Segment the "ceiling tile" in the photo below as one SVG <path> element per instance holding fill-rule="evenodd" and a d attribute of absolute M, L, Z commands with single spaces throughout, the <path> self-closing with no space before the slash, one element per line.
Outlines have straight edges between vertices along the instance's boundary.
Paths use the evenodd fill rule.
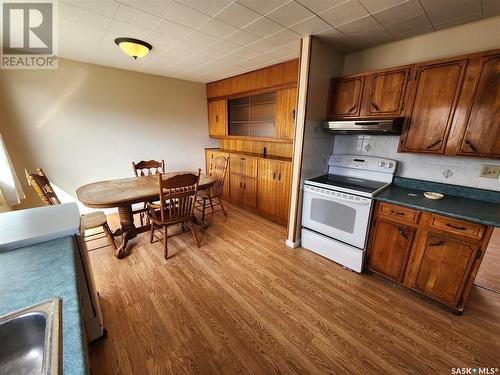
<path fill-rule="evenodd" d="M 371 13 L 375 13 L 385 9 L 393 7 L 399 4 L 407 2 L 409 0 L 357 0 Z"/>
<path fill-rule="evenodd" d="M 238 0 L 238 2 L 260 14 L 264 15 L 270 12 L 291 1 L 292 0 Z"/>
<path fill-rule="evenodd" d="M 470 14 L 472 15 L 465 16 L 463 17 L 450 19 L 450 20 L 443 23 L 438 24 L 434 24 L 433 26 L 435 30 L 439 30 L 455 26 L 460 25 L 471 22 L 477 21 L 481 19 L 481 15 L 479 14 Z"/>
<path fill-rule="evenodd" d="M 141 27 L 147 29 L 152 29 L 160 20 L 160 18 L 156 16 L 150 14 L 125 5 L 121 5 L 116 14 L 115 19 L 129 23 L 133 25 Z"/>
<path fill-rule="evenodd" d="M 162 17 L 169 20 L 191 28 L 197 28 L 210 19 L 210 17 L 193 9 L 178 3 L 167 13 Z"/>
<path fill-rule="evenodd" d="M 174 0 L 160 0 L 162 1 L 154 0 L 117 0 L 117 2 L 130 6 L 137 9 L 148 13 L 154 15 L 161 17 L 165 14 L 176 4 Z"/>
<path fill-rule="evenodd" d="M 432 32 L 433 29 L 426 15 L 425 14 L 414 17 L 402 20 L 396 22 L 388 25 L 384 25 L 384 28 L 393 36 L 398 39 L 405 38 L 425 33 Z"/>
<path fill-rule="evenodd" d="M 235 33 L 232 34 L 224 39 L 228 41 L 243 46 L 256 41 L 260 38 L 259 37 L 243 30 L 240 30 Z"/>
<path fill-rule="evenodd" d="M 151 31 L 146 35 L 145 40 L 153 46 L 153 48 L 160 47 L 171 47 L 177 43 L 179 42 L 180 38 L 178 38 L 172 37 L 155 31 Z"/>
<path fill-rule="evenodd" d="M 343 51 L 352 51 L 354 48 L 350 45 L 351 41 L 346 35 L 335 29 L 330 30 L 317 34 L 319 38 L 336 49 Z"/>
<path fill-rule="evenodd" d="M 261 18 L 259 14 L 237 3 L 233 3 L 215 16 L 217 18 L 226 22 L 236 27 L 242 28 L 259 18 Z"/>
<path fill-rule="evenodd" d="M 364 32 L 368 32 L 373 30 L 377 30 L 381 28 L 380 24 L 371 16 L 367 16 L 356 20 L 337 27 L 338 30 L 349 36 L 357 34 Z"/>
<path fill-rule="evenodd" d="M 409 1 L 381 11 L 373 14 L 373 17 L 379 21 L 383 25 L 389 24 L 411 18 L 422 15 L 426 15 L 424 11 L 418 0 L 409 0 Z"/>
<path fill-rule="evenodd" d="M 262 53 L 266 53 L 265 52 L 270 50 L 275 49 L 279 46 L 278 45 L 269 41 L 264 39 L 261 39 L 257 41 L 246 46 Z"/>
<path fill-rule="evenodd" d="M 289 26 L 289 30 L 290 29 L 299 34 L 303 36 L 313 35 L 330 29 L 332 28 L 330 25 L 317 16 L 313 16 L 305 20 L 293 25 Z"/>
<path fill-rule="evenodd" d="M 198 30 L 208 34 L 219 38 L 223 38 L 237 31 L 237 28 L 227 23 L 222 21 L 215 18 L 211 18 L 208 22 L 201 26 Z"/>
<path fill-rule="evenodd" d="M 194 52 L 215 43 L 218 39 L 214 37 L 204 33 L 198 31 L 194 31 L 179 42 L 175 47 L 184 50 L 190 50 Z"/>
<path fill-rule="evenodd" d="M 108 29 L 108 31 L 112 32 L 118 36 L 127 37 L 138 38 L 142 38 L 146 36 L 150 31 L 150 30 L 125 22 L 114 19 L 111 23 Z"/>
<path fill-rule="evenodd" d="M 154 28 L 154 30 L 159 32 L 173 37 L 182 38 L 192 31 L 193 30 L 189 28 L 178 24 L 168 20 L 161 20 Z"/>
<path fill-rule="evenodd" d="M 476 0 L 420 0 L 420 1 L 426 12 L 433 26 L 435 26 L 448 23 L 452 21 L 462 19 L 474 15 L 481 15 L 481 2 Z"/>
<path fill-rule="evenodd" d="M 348 0 L 323 12 L 320 15 L 323 19 L 333 26 L 336 27 L 363 17 L 369 15 L 367 11 L 355 0 Z"/>
<path fill-rule="evenodd" d="M 346 0 L 295 0 L 310 10 L 315 13 L 320 13 L 337 5 L 338 5 Z"/>
<path fill-rule="evenodd" d="M 261 54 L 261 52 L 256 51 L 248 47 L 243 47 L 239 49 L 232 52 L 233 55 L 239 56 L 246 59 L 255 57 Z"/>
<path fill-rule="evenodd" d="M 350 40 L 359 48 L 368 48 L 375 45 L 380 44 L 391 42 L 393 39 L 389 33 L 380 27 L 378 30 L 372 30 L 365 32 L 360 33 L 355 35 L 349 36 Z"/>
<path fill-rule="evenodd" d="M 175 0 L 178 2 L 191 8 L 210 16 L 214 16 L 234 1 L 232 0 Z"/>
<path fill-rule="evenodd" d="M 73 6 L 67 5 L 65 15 L 65 20 L 70 24 L 82 25 L 90 29 L 107 30 L 112 20 L 112 18 L 104 16 Z"/>
<path fill-rule="evenodd" d="M 162 58 L 164 55 L 166 63 L 165 65 L 172 65 L 182 59 L 186 58 L 189 54 L 188 52 L 176 48 L 172 48 L 163 53 Z"/>
<path fill-rule="evenodd" d="M 253 34 L 261 37 L 265 37 L 270 35 L 284 28 L 266 17 L 261 17 L 255 21 L 245 27 L 244 30 Z"/>
<path fill-rule="evenodd" d="M 267 51 L 266 54 L 276 58 L 285 60 L 286 59 L 290 59 L 298 56 L 298 53 L 290 51 L 291 50 L 286 47 L 282 46 L 277 48 L 273 50 Z"/>
<path fill-rule="evenodd" d="M 500 15 L 500 1 L 496 0 L 482 0 L 482 14 L 483 18 L 495 16 Z"/>
<path fill-rule="evenodd" d="M 283 30 L 276 33 L 266 38 L 265 39 L 280 46 L 289 42 L 300 39 L 301 37 L 300 35 L 292 31 L 287 29 L 283 29 Z"/>
<path fill-rule="evenodd" d="M 115 14 L 119 7 L 119 3 L 118 3 L 113 0 L 66 0 L 66 3 L 77 7 L 83 9 L 90 11 L 97 14 L 102 15 L 109 17 L 114 17 Z"/>
<path fill-rule="evenodd" d="M 241 46 L 237 44 L 230 42 L 226 40 L 219 40 L 219 41 L 215 43 L 210 47 L 214 47 L 220 49 L 220 50 L 225 52 L 228 53 L 238 49 L 242 47 Z"/>
<path fill-rule="evenodd" d="M 313 13 L 298 3 L 293 1 L 284 5 L 270 13 L 265 16 L 269 18 L 279 24 L 286 27 L 309 18 L 314 15 Z"/>

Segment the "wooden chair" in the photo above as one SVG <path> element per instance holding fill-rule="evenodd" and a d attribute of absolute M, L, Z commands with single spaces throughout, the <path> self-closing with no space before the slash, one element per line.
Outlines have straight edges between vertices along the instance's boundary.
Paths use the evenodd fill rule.
<path fill-rule="evenodd" d="M 61 203 L 53 189 L 47 177 L 41 168 L 37 168 L 37 173 L 30 174 L 26 173 L 28 184 L 32 186 L 36 192 L 46 205 L 56 205 Z M 103 231 L 86 236 L 84 238 L 94 237 L 101 234 L 106 234 L 111 241 L 112 245 L 116 250 L 116 245 L 114 241 L 113 235 L 107 223 L 106 215 L 102 211 L 99 211 L 88 214 L 81 215 L 81 221 L 84 231 L 100 227 L 103 226 Z M 92 238 L 94 240 L 102 237 Z"/>
<path fill-rule="evenodd" d="M 134 173 L 136 177 L 145 176 L 150 176 L 165 173 L 165 164 L 163 158 L 161 161 L 151 160 L 146 161 L 132 162 L 132 168 Z M 141 226 L 144 226 L 144 218 L 146 218 L 146 225 L 149 225 L 149 219 L 147 215 L 148 210 L 147 206 L 147 202 L 144 202 L 143 208 L 139 209 L 133 210 L 133 214 L 139 214 Z"/>
<path fill-rule="evenodd" d="M 156 229 L 164 229 L 163 239 L 165 254 L 165 258 L 168 259 L 168 227 L 181 223 L 182 233 L 189 229 L 198 247 L 200 247 L 199 238 L 193 225 L 194 215 L 194 208 L 201 170 L 199 169 L 197 174 L 191 173 L 177 175 L 163 180 L 162 175 L 158 175 L 159 191 L 159 204 L 155 203 L 148 203 L 149 214 L 151 223 L 150 242 L 153 243 Z"/>
<path fill-rule="evenodd" d="M 199 191 L 197 197 L 197 202 L 195 208 L 202 213 L 202 223 L 205 223 L 205 216 L 211 215 L 222 211 L 225 217 L 228 217 L 221 198 L 228 166 L 228 157 L 220 156 L 212 159 L 211 158 L 210 165 L 209 175 L 214 179 L 214 183 L 211 188 Z M 206 213 L 207 204 L 210 204 L 210 212 Z"/>

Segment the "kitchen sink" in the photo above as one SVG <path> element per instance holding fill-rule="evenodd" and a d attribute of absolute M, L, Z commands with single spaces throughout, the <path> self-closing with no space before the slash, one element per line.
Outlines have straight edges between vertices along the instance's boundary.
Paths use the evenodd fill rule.
<path fill-rule="evenodd" d="M 61 342 L 60 335 L 61 313 L 61 301 L 57 299 L 50 299 L 0 317 L 0 375 L 18 375 L 39 374 L 48 375 L 59 374 L 60 366 L 60 354 Z"/>

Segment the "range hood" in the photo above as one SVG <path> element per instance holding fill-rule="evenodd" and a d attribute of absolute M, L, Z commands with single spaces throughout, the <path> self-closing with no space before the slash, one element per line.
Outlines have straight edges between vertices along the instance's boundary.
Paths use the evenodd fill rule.
<path fill-rule="evenodd" d="M 402 127 L 404 119 L 403 117 L 396 117 L 396 118 L 372 120 L 353 120 L 331 121 L 323 123 L 323 128 L 327 131 L 339 134 L 371 134 L 388 135 L 401 134 Z"/>

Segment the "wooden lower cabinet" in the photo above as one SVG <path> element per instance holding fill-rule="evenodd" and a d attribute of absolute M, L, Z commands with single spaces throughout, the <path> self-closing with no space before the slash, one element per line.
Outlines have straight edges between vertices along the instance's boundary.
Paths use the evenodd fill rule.
<path fill-rule="evenodd" d="M 368 269 L 449 306 L 455 311 L 462 312 L 494 228 L 421 211 L 418 220 L 412 223 L 397 214 L 402 211 L 400 206 L 377 201 L 370 234 L 367 265 Z"/>
<path fill-rule="evenodd" d="M 205 150 L 207 173 L 209 169 L 210 159 L 221 155 L 229 157 L 229 168 L 224 187 L 224 198 L 234 204 L 250 210 L 279 224 L 286 226 L 288 219 L 288 214 L 290 202 L 292 170 L 292 165 L 290 161 L 254 156 L 249 156 L 243 153 L 227 152 L 209 148 Z"/>

